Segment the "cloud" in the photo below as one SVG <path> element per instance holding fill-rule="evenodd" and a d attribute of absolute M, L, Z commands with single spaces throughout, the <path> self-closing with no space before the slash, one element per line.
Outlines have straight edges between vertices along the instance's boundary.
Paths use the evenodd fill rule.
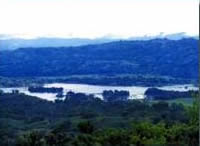
<path fill-rule="evenodd" d="M 38 36 L 79 37 L 86 37 L 91 38 L 103 36 L 110 34 L 125 37 L 148 34 L 158 34 L 159 32 L 170 33 L 185 32 L 188 34 L 198 34 L 199 22 L 198 1 L 192 0 L 188 1 L 168 0 L 143 0 L 139 1 L 133 0 L 101 0 L 88 0 L 84 1 L 80 0 L 39 0 L 32 0 L 28 1 L 22 0 L 10 0 L 6 1 L 0 1 L 0 15 L 1 21 L 0 32 L 6 34 L 20 34 L 26 36 Z"/>

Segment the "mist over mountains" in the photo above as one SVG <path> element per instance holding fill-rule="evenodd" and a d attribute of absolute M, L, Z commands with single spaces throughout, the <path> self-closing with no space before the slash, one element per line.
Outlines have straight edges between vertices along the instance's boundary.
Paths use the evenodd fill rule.
<path fill-rule="evenodd" d="M 42 38 L 28 39 L 14 38 L 10 38 L 12 39 L 0 40 L 1 47 L 0 45 L 0 50 L 14 50 L 19 48 L 34 47 L 57 47 L 66 46 L 64 47 L 71 46 L 78 46 L 90 44 L 96 44 L 108 42 L 110 42 L 113 40 L 105 39 L 94 39 L 96 40 L 89 39 L 73 38 L 73 39 L 55 38 Z"/>

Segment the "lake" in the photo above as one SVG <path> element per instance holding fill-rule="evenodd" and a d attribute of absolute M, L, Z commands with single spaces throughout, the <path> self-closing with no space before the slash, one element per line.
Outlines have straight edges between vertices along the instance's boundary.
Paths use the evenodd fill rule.
<path fill-rule="evenodd" d="M 129 91 L 130 95 L 129 99 L 142 99 L 146 96 L 144 94 L 147 89 L 151 87 L 130 86 L 102 86 L 96 85 L 78 84 L 60 83 L 52 83 L 50 84 L 45 84 L 44 87 L 62 87 L 64 90 L 64 96 L 68 91 L 72 91 L 76 93 L 79 92 L 81 92 L 87 94 L 93 94 L 97 97 L 102 99 L 102 95 L 101 95 L 104 90 L 124 90 Z M 32 93 L 28 91 L 28 87 L 13 87 L 11 88 L 0 88 L 2 90 L 7 93 L 11 93 L 13 89 L 14 90 L 19 90 L 20 93 L 23 93 L 27 95 L 34 96 L 51 101 L 55 101 L 53 100 L 57 99 L 56 94 L 52 93 Z M 198 90 L 198 88 L 191 84 L 185 84 L 183 85 L 177 85 L 167 86 L 157 87 L 157 88 L 165 90 L 182 91 L 194 90 Z"/>

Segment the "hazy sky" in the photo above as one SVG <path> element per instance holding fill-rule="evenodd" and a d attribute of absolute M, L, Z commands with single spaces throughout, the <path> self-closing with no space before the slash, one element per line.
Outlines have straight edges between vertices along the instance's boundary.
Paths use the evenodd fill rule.
<path fill-rule="evenodd" d="M 123 37 L 147 35 L 154 35 L 163 32 L 167 34 L 171 33 L 184 32 L 190 35 L 197 35 L 199 31 L 199 0 L 0 0 L 0 34 L 8 34 L 29 37 L 45 36 L 66 37 L 83 37 L 92 38 L 106 36 L 118 36 Z"/>

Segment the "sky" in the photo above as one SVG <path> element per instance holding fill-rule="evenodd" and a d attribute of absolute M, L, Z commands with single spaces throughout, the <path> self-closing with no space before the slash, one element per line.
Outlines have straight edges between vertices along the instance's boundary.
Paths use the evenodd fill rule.
<path fill-rule="evenodd" d="M 110 37 L 120 37 L 124 38 L 136 36 L 153 35 L 161 33 L 168 34 L 181 32 L 185 32 L 189 35 L 198 35 L 199 29 L 199 0 L 0 0 L 0 34 L 17 36 L 29 38 L 34 37 L 72 37 L 87 38 Z"/>

